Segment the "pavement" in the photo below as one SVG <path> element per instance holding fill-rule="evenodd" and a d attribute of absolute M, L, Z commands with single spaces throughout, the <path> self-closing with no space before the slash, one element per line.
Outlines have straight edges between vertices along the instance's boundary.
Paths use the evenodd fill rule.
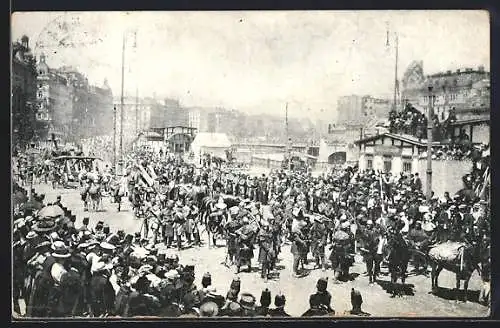
<path fill-rule="evenodd" d="M 276 293 L 281 292 L 286 296 L 286 311 L 293 316 L 299 316 L 307 310 L 309 295 L 315 292 L 316 281 L 321 277 L 329 277 L 328 290 L 332 296 L 332 306 L 338 314 L 351 309 L 350 298 L 351 287 L 359 290 L 363 298 L 363 310 L 376 317 L 485 317 L 489 315 L 490 308 L 476 303 L 482 281 L 476 271 L 469 282 L 469 303 L 455 302 L 453 299 L 455 283 L 455 275 L 444 269 L 439 278 L 440 290 L 437 295 L 430 294 L 430 277 L 410 273 L 406 283 L 404 296 L 392 298 L 386 290 L 390 279 L 385 268 L 382 268 L 382 274 L 377 283 L 369 286 L 368 277 L 364 276 L 365 266 L 359 256 L 351 270 L 353 280 L 336 284 L 332 283 L 333 271 L 328 269 L 324 272 L 320 269 L 313 270 L 313 263 L 307 266 L 308 275 L 301 278 L 293 277 L 291 268 L 292 258 L 289 245 L 283 245 L 276 272 L 273 278 L 266 282 L 261 277 L 255 260 L 251 273 L 243 272 L 238 274 L 241 280 L 241 293 L 248 292 L 253 294 L 259 302 L 261 292 L 266 288 L 270 289 L 273 301 Z M 76 227 L 80 226 L 84 216 L 90 217 L 90 226 L 94 226 L 101 219 L 113 230 L 123 229 L 127 233 L 133 233 L 140 230 L 142 221 L 134 216 L 128 200 L 122 204 L 122 211 L 118 213 L 116 204 L 111 203 L 109 196 L 103 200 L 104 210 L 99 212 L 84 212 L 78 189 L 53 189 L 50 185 L 35 185 L 36 192 L 46 194 L 46 202 L 53 202 L 60 193 L 63 203 L 77 215 Z M 220 241 L 221 247 L 209 248 L 207 244 L 186 249 L 179 252 L 170 249 L 169 252 L 178 253 L 181 264 L 194 264 L 196 268 L 196 283 L 201 286 L 201 278 L 205 272 L 211 272 L 213 286 L 225 297 L 232 279 L 236 276 L 234 267 L 229 268 L 222 264 L 227 256 L 223 241 Z M 202 234 L 202 239 L 207 240 L 207 236 Z M 255 249 L 256 258 L 259 250 Z"/>

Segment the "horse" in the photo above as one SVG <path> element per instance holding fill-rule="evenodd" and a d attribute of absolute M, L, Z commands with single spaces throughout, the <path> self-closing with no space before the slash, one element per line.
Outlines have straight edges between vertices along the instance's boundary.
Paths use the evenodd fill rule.
<path fill-rule="evenodd" d="M 88 211 L 88 206 L 91 205 L 92 209 L 95 211 L 99 211 L 102 207 L 102 200 L 101 187 L 99 184 L 95 183 L 92 182 L 87 192 L 86 197 L 86 201 L 87 209 Z"/>
<path fill-rule="evenodd" d="M 401 290 L 394 287 L 399 277 L 403 285 L 405 284 L 408 265 L 410 258 L 410 253 L 408 244 L 400 233 L 393 233 L 388 236 L 387 244 L 388 252 L 388 268 L 391 275 L 392 292 L 392 296 L 401 296 Z"/>
<path fill-rule="evenodd" d="M 477 270 L 480 274 L 481 272 L 480 264 L 485 263 L 482 261 L 484 257 L 481 253 L 481 247 L 478 245 L 473 245 L 466 243 L 462 243 L 462 245 L 457 244 L 458 250 L 458 256 L 453 259 L 440 259 L 433 254 L 439 252 L 435 247 L 444 244 L 435 245 L 429 252 L 429 258 L 431 265 L 431 292 L 435 294 L 438 290 L 438 279 L 440 272 L 444 269 L 455 273 L 456 281 L 456 291 L 455 300 L 458 301 L 461 282 L 461 280 L 464 280 L 464 296 L 463 301 L 467 303 L 467 296 L 468 284 L 473 272 Z"/>
<path fill-rule="evenodd" d="M 212 238 L 213 246 L 216 246 L 217 239 L 224 238 L 225 234 L 225 228 L 224 230 L 225 220 L 225 215 L 223 211 L 218 210 L 218 211 L 209 214 L 207 218 L 206 229 L 208 236 Z"/>

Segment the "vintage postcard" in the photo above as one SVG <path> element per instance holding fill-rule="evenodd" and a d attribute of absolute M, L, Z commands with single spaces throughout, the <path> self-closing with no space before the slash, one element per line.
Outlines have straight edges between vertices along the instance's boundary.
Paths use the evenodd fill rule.
<path fill-rule="evenodd" d="M 11 17 L 12 247 L 12 319 L 89 318 L 219 318 L 386 317 L 486 317 L 490 315 L 490 172 L 490 25 L 488 11 L 414 11 L 34 12 L 15 12 Z"/>

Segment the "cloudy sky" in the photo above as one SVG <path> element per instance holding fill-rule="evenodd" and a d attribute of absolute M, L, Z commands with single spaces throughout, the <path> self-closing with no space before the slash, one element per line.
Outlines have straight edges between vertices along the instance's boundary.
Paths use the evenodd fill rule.
<path fill-rule="evenodd" d="M 287 101 L 291 115 L 300 116 L 331 112 L 335 109 L 337 97 L 350 94 L 370 94 L 391 97 L 394 74 L 394 33 L 399 35 L 399 77 L 412 60 L 423 60 L 425 74 L 446 70 L 483 65 L 489 70 L 490 52 L 488 12 L 482 11 L 360 11 L 254 12 L 168 12 L 15 13 L 12 18 L 12 38 L 17 39 L 26 33 L 36 54 L 45 53 L 49 66 L 72 65 L 84 72 L 92 83 L 101 84 L 106 77 L 115 95 L 120 96 L 122 37 L 127 30 L 125 90 L 133 95 L 138 87 L 139 95 L 177 98 L 186 106 L 221 106 L 256 112 L 282 111 Z M 57 46 L 62 42 L 74 47 Z M 135 49 L 133 31 L 137 31 Z M 386 46 L 388 29 L 390 46 Z"/>

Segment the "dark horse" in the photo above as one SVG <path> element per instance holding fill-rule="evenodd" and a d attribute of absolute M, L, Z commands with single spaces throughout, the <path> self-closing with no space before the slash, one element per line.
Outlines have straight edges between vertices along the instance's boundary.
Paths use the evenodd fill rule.
<path fill-rule="evenodd" d="M 458 301 L 461 280 L 464 280 L 464 292 L 463 301 L 467 303 L 467 296 L 468 284 L 473 272 L 476 270 L 481 274 L 480 265 L 484 259 L 484 252 L 481 252 L 481 247 L 478 245 L 465 244 L 460 248 L 458 257 L 453 260 L 440 260 L 432 256 L 429 256 L 432 271 L 431 272 L 431 281 L 432 293 L 437 293 L 438 289 L 438 279 L 440 272 L 444 269 L 455 273 L 456 279 L 456 295 L 455 299 Z"/>
<path fill-rule="evenodd" d="M 389 235 L 387 244 L 388 250 L 388 267 L 391 277 L 391 289 L 392 297 L 397 296 L 402 296 L 402 288 L 396 288 L 396 284 L 399 277 L 400 278 L 403 286 L 405 284 L 407 271 L 410 255 L 409 247 L 407 243 L 401 234 L 396 232 Z"/>

